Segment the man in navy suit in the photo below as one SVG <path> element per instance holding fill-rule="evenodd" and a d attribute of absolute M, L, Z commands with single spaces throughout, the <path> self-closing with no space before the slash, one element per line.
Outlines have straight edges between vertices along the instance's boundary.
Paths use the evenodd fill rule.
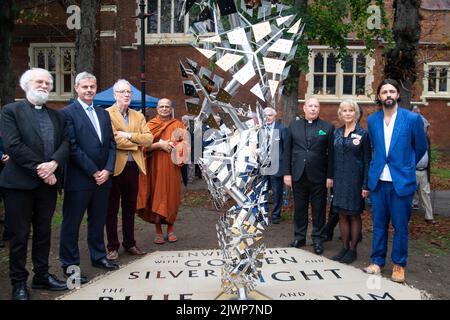
<path fill-rule="evenodd" d="M 384 79 L 377 89 L 377 102 L 383 109 L 375 113 L 368 118 L 368 127 L 373 149 L 373 155 L 368 174 L 368 186 L 371 192 L 373 231 L 373 238 L 371 258 L 373 262 L 363 270 L 370 274 L 380 274 L 386 258 L 389 221 L 393 221 L 394 233 L 391 258 L 394 264 L 391 279 L 396 282 L 404 282 L 408 251 L 408 224 L 411 212 L 412 197 L 416 189 L 416 179 L 415 170 L 417 162 L 421 159 L 427 149 L 427 143 L 422 121 L 419 115 L 399 107 L 400 96 L 399 85 L 397 81 L 390 79 Z"/>
<path fill-rule="evenodd" d="M 63 109 L 65 115 L 67 128 L 70 141 L 70 155 L 65 174 L 63 213 L 60 242 L 60 259 L 65 276 L 70 276 L 73 272 L 77 275 L 81 283 L 87 282 L 86 276 L 81 275 L 78 268 L 69 266 L 79 266 L 80 262 L 78 243 L 79 230 L 84 213 L 87 209 L 88 221 L 88 233 L 87 238 L 92 266 L 110 270 L 118 269 L 118 265 L 113 263 L 106 258 L 106 251 L 104 241 L 104 229 L 106 222 L 109 193 L 112 185 L 111 179 L 114 168 L 116 147 L 110 118 L 108 112 L 102 108 L 93 106 L 93 101 L 97 88 L 97 82 L 95 76 L 86 72 L 82 72 L 75 77 L 75 89 L 78 96 L 77 100 Z"/>
<path fill-rule="evenodd" d="M 283 197 L 283 175 L 284 171 L 283 164 L 283 156 L 285 128 L 281 123 L 275 120 L 277 114 L 276 110 L 270 107 L 266 107 L 264 110 L 264 114 L 266 118 L 266 128 L 268 131 L 271 138 L 271 147 L 278 146 L 278 154 L 272 154 L 272 163 L 271 168 L 275 169 L 271 171 L 269 176 L 270 188 L 272 189 L 273 201 L 274 205 L 271 216 L 273 224 L 279 224 L 281 216 Z"/>

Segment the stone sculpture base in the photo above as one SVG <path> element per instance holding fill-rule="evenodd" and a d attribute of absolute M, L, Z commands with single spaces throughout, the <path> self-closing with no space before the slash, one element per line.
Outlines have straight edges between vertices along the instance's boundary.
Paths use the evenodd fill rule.
<path fill-rule="evenodd" d="M 220 250 L 206 250 L 174 251 L 157 251 L 107 274 L 94 279 L 77 290 L 72 290 L 60 298 L 71 300 L 191 300 L 238 299 L 238 296 L 223 294 L 221 287 L 221 270 L 224 263 Z M 264 282 L 258 282 L 255 290 L 249 295 L 249 299 L 263 300 L 267 299 L 282 300 L 396 300 L 400 299 L 417 300 L 421 299 L 421 292 L 407 285 L 395 283 L 384 277 L 369 275 L 354 267 L 339 263 L 307 251 L 294 248 L 266 248 L 261 271 Z M 387 278 L 391 275 L 386 273 Z"/>

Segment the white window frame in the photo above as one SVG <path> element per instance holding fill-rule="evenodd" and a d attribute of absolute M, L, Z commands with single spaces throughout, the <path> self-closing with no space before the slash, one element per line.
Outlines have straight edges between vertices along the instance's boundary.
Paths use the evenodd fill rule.
<path fill-rule="evenodd" d="M 171 33 L 160 33 L 161 23 L 160 17 L 161 7 L 161 0 L 149 0 L 151 1 L 157 1 L 158 6 L 157 17 L 158 15 L 157 33 L 147 33 L 147 30 L 145 34 L 145 43 L 149 45 L 153 45 L 182 44 L 189 44 L 195 39 L 192 34 L 188 33 L 189 29 L 189 14 L 185 15 L 184 20 L 184 33 L 173 33 L 174 25 L 175 24 L 171 23 Z M 141 39 L 141 20 L 137 17 L 136 22 L 137 30 L 135 34 L 136 44 L 140 45 Z M 172 0 L 172 10 L 171 14 L 172 16 L 171 22 L 174 18 L 175 5 L 177 0 Z M 140 14 L 139 1 L 140 0 L 136 0 L 136 17 Z M 145 0 L 145 13 L 147 11 L 148 0 Z M 148 22 L 149 17 L 145 21 L 145 28 L 147 29 Z"/>
<path fill-rule="evenodd" d="M 55 73 L 53 86 L 54 86 L 55 91 L 50 93 L 49 97 L 49 101 L 65 101 L 73 97 L 73 90 L 75 78 L 75 43 L 30 43 L 29 52 L 29 68 L 38 66 L 35 53 L 35 50 L 40 49 L 51 49 L 55 50 Z M 68 74 L 63 69 L 61 55 L 61 49 L 66 49 L 68 48 L 73 50 L 71 62 L 72 63 L 71 70 L 71 92 L 63 92 L 64 84 L 64 74 Z"/>
<path fill-rule="evenodd" d="M 365 55 L 366 61 L 365 84 L 365 94 L 361 95 L 353 95 L 343 94 L 343 79 L 344 73 L 341 67 L 341 63 L 336 61 L 336 72 L 330 73 L 324 72 L 325 75 L 330 74 L 336 75 L 336 94 L 331 95 L 329 94 L 314 94 L 314 58 L 318 53 L 322 53 L 324 57 L 324 65 L 326 62 L 326 55 L 323 53 L 329 53 L 333 52 L 337 58 L 337 51 L 327 46 L 314 45 L 309 47 L 311 53 L 308 60 L 309 66 L 309 71 L 306 75 L 306 80 L 308 84 L 307 91 L 305 95 L 305 100 L 314 95 L 321 102 L 326 102 L 335 103 L 340 102 L 344 99 L 352 99 L 359 102 L 370 103 L 374 104 L 374 99 L 375 97 L 372 86 L 374 79 L 373 69 L 376 61 L 369 55 Z M 347 48 L 350 54 L 358 54 L 364 50 L 366 46 L 348 46 Z"/>
<path fill-rule="evenodd" d="M 423 100 L 430 99 L 450 99 L 450 61 L 442 61 L 440 62 L 434 62 L 424 63 L 423 86 L 423 91 L 421 99 Z M 428 77 L 429 71 L 433 67 L 447 67 L 447 89 L 445 92 L 441 91 L 437 92 L 430 92 L 429 89 Z M 436 87 L 439 87 L 439 80 L 437 80 Z"/>

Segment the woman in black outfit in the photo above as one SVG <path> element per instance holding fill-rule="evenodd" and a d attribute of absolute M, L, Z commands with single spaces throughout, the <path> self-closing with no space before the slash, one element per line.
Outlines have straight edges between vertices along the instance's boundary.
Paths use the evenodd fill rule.
<path fill-rule="evenodd" d="M 371 149 L 369 136 L 366 130 L 361 127 L 357 121 L 360 117 L 360 109 L 356 102 L 349 100 L 345 100 L 339 105 L 338 114 L 339 120 L 345 125 L 335 130 L 334 143 L 334 163 L 333 210 L 339 214 L 339 225 L 343 246 L 339 253 L 331 259 L 337 261 L 344 263 L 352 263 L 357 257 L 357 246 L 362 227 L 361 214 L 364 209 L 364 200 L 368 195 L 367 178 L 371 155 Z"/>

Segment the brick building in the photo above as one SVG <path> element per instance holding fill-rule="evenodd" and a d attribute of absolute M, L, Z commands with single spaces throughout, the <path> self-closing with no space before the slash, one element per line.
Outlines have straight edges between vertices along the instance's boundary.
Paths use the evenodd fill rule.
<path fill-rule="evenodd" d="M 363 43 L 353 43 L 348 47 L 351 54 L 342 64 L 336 61 L 335 53 L 327 47 L 310 44 L 309 73 L 301 76 L 299 86 L 299 104 L 314 93 L 322 103 L 322 117 L 338 124 L 336 112 L 339 102 L 346 98 L 355 98 L 364 110 L 362 124 L 366 123 L 367 116 L 378 108 L 374 103 L 374 91 L 381 79 L 383 70 L 382 47 L 378 49 L 373 57 L 363 55 Z M 423 0 L 421 6 L 422 28 L 418 61 L 418 80 L 414 86 L 412 103 L 421 106 L 423 114 L 432 124 L 431 135 L 433 143 L 450 152 L 450 108 L 450 0 L 435 1 Z M 188 57 L 205 66 L 209 65 L 208 60 L 188 44 L 193 40 L 189 33 L 189 15 L 182 22 L 174 18 L 178 0 L 147 0 L 147 5 L 154 14 L 147 20 L 145 53 L 146 65 L 146 93 L 156 97 L 171 97 L 174 101 L 176 118 L 185 115 L 184 98 L 178 60 Z M 59 4 L 50 2 L 33 24 L 18 22 L 15 32 L 13 47 L 13 67 L 17 76 L 30 66 L 40 66 L 51 70 L 55 78 L 55 88 L 51 98 L 51 106 L 58 107 L 65 105 L 72 96 L 74 73 L 74 32 L 66 27 L 66 21 L 69 16 Z M 95 74 L 99 80 L 99 91 L 109 88 L 118 78 L 125 78 L 140 89 L 140 24 L 136 18 L 139 0 L 112 0 L 103 2 L 97 16 L 97 34 Z M 253 103 L 258 99 L 248 91 L 236 97 L 240 102 Z M 17 98 L 23 97 L 21 90 L 17 87 Z M 386 8 L 392 8 L 391 0 L 386 2 Z"/>

